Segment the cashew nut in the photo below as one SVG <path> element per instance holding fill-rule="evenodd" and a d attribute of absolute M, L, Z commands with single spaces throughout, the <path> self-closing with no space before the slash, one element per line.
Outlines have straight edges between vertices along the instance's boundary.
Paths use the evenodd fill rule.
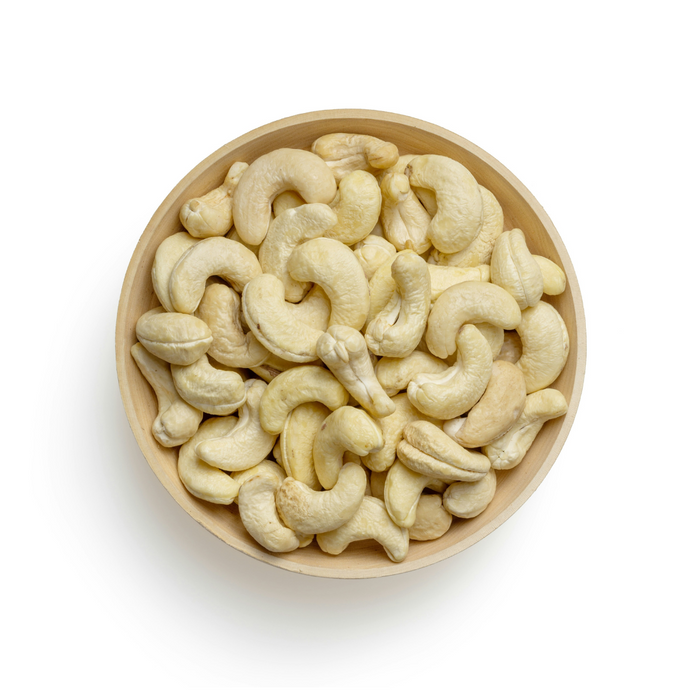
<path fill-rule="evenodd" d="M 189 248 L 176 264 L 171 274 L 169 286 L 171 301 L 177 312 L 192 314 L 197 308 L 205 290 L 207 278 L 218 275 L 231 284 L 234 289 L 241 293 L 247 283 L 253 278 L 262 273 L 257 257 L 244 245 L 224 237 L 212 237 L 200 241 Z"/>
<path fill-rule="evenodd" d="M 407 388 L 407 394 L 412 404 L 424 414 L 439 419 L 451 419 L 465 413 L 477 403 L 484 393 L 491 378 L 493 359 L 491 348 L 486 339 L 474 325 L 466 324 L 459 330 L 456 340 L 458 355 L 455 365 L 440 373 L 420 373 L 413 377 Z"/>
<path fill-rule="evenodd" d="M 272 206 L 274 217 L 278 217 L 284 211 L 292 208 L 296 208 L 306 203 L 298 193 L 291 190 L 288 190 L 277 195 L 274 200 Z"/>
<path fill-rule="evenodd" d="M 286 210 L 272 221 L 259 251 L 259 262 L 264 273 L 269 273 L 279 278 L 285 286 L 285 299 L 290 302 L 300 302 L 311 287 L 307 284 L 299 283 L 291 278 L 287 269 L 287 261 L 294 248 L 303 242 L 323 236 L 327 230 L 334 227 L 338 221 L 337 215 L 326 204 L 306 204 L 295 208 Z"/>
<path fill-rule="evenodd" d="M 393 521 L 401 527 L 411 528 L 416 519 L 416 510 L 423 491 L 430 483 L 437 481 L 430 477 L 411 470 L 398 460 L 391 467 L 388 471 L 384 488 L 384 500 L 386 508 Z"/>
<path fill-rule="evenodd" d="M 335 530 L 353 517 L 363 500 L 367 483 L 367 477 L 363 468 L 353 463 L 347 463 L 341 468 L 336 482 L 332 489 L 325 491 L 315 491 L 301 482 L 289 477 L 282 483 L 276 494 L 276 503 L 279 515 L 287 526 L 301 534 L 318 534 Z"/>
<path fill-rule="evenodd" d="M 259 420 L 259 405 L 262 396 L 268 385 L 264 382 L 254 379 L 245 382 L 245 403 L 238 409 L 239 421 L 227 435 L 202 442 L 195 449 L 197 456 L 208 464 L 226 471 L 240 471 L 257 465 L 269 455 L 278 436 L 264 432 Z"/>
<path fill-rule="evenodd" d="M 283 430 L 290 411 L 307 402 L 320 402 L 333 411 L 347 404 L 349 396 L 346 390 L 327 369 L 313 365 L 304 365 L 287 370 L 270 382 L 260 402 L 260 417 L 261 425 L 268 434 L 279 434 Z"/>
<path fill-rule="evenodd" d="M 471 281 L 489 282 L 490 278 L 490 266 L 486 264 L 473 267 L 469 267 L 437 266 L 430 263 L 428 266 L 430 275 L 431 285 L 431 300 L 433 304 L 438 297 L 450 287 L 459 283 Z"/>
<path fill-rule="evenodd" d="M 147 351 L 141 343 L 135 343 L 131 349 L 132 356 L 143 375 L 152 387 L 156 396 L 158 404 L 158 413 L 152 425 L 152 432 L 155 439 L 165 447 L 173 447 L 181 445 L 191 438 L 197 430 L 203 418 L 203 413 L 186 403 L 180 396 L 175 387 L 170 370 L 170 366 L 165 362 Z"/>
<path fill-rule="evenodd" d="M 280 484 L 286 477 L 285 471 L 276 462 L 266 459 L 258 464 L 245 470 L 232 472 L 231 477 L 238 483 L 238 488 L 255 476 L 264 476 L 269 475 L 275 477 Z"/>
<path fill-rule="evenodd" d="M 328 326 L 346 325 L 359 330 L 364 325 L 369 309 L 369 294 L 368 285 L 363 271 L 352 250 L 337 240 L 325 238 L 317 238 L 296 246 L 288 260 L 288 270 L 294 280 L 315 283 L 323 288 L 330 301 L 331 313 Z"/>
<path fill-rule="evenodd" d="M 241 244 L 251 251 L 258 259 L 260 245 L 252 245 L 247 243 L 242 240 L 234 227 L 233 227 L 232 231 L 225 236 L 229 239 L 235 241 Z"/>
<path fill-rule="evenodd" d="M 497 238 L 491 260 L 491 281 L 495 284 L 501 286 L 514 297 L 521 310 L 534 306 L 539 302 L 543 293 L 544 283 L 540 268 L 527 247 L 524 234 L 519 228 L 503 233 Z"/>
<path fill-rule="evenodd" d="M 177 232 L 164 240 L 158 247 L 155 254 L 151 275 L 154 290 L 161 304 L 167 312 L 175 311 L 170 298 L 169 289 L 169 283 L 173 268 L 182 255 L 199 240 L 192 237 L 186 232 Z"/>
<path fill-rule="evenodd" d="M 341 180 L 349 173 L 356 170 L 364 170 L 371 173 L 392 166 L 398 159 L 398 148 L 393 144 L 368 135 L 343 133 L 334 133 L 322 136 L 313 142 L 311 150 L 323 159 L 334 174 L 337 181 Z"/>
<path fill-rule="evenodd" d="M 176 387 L 181 397 L 192 406 L 206 413 L 221 416 L 229 415 L 244 404 L 246 395 L 243 379 L 238 373 L 215 368 L 211 364 L 207 356 L 203 354 L 197 361 L 189 365 L 171 365 L 171 372 Z"/>
<path fill-rule="evenodd" d="M 240 162 L 235 162 L 230 168 L 221 186 L 201 197 L 193 199 L 185 203 L 180 210 L 179 217 L 183 225 L 193 237 L 202 238 L 225 235 L 230 229 L 232 225 L 232 198 L 241 177 L 248 167 L 248 163 Z"/>
<path fill-rule="evenodd" d="M 418 254 L 423 254 L 432 246 L 427 234 L 431 217 L 412 191 L 408 177 L 402 173 L 389 172 L 381 180 L 381 193 L 382 197 L 381 220 L 386 238 L 394 245 L 397 250 L 409 249 Z"/>
<path fill-rule="evenodd" d="M 314 467 L 320 483 L 327 491 L 334 486 L 343 463 L 343 453 L 347 450 L 359 456 L 363 456 L 383 448 L 383 438 L 380 426 L 363 410 L 347 406 L 338 408 L 328 416 L 317 433 L 314 442 L 313 453 Z"/>
<path fill-rule="evenodd" d="M 447 421 L 443 428 L 445 432 L 463 447 L 474 448 L 487 445 L 507 432 L 515 423 L 522 413 L 526 398 L 525 379 L 518 367 L 506 361 L 498 360 L 492 364 L 491 376 L 485 391 L 478 403 L 470 410 L 467 416 Z"/>
<path fill-rule="evenodd" d="M 469 281 L 452 286 L 440 295 L 431 309 L 427 326 L 426 343 L 431 353 L 442 359 L 454 353 L 456 348 L 456 335 L 463 324 L 487 322 L 506 330 L 514 329 L 520 323 L 522 316 L 519 306 L 513 297 L 502 288 L 491 283 Z"/>
<path fill-rule="evenodd" d="M 487 341 L 491 350 L 493 359 L 497 359 L 499 356 L 503 348 L 505 331 L 499 327 L 489 323 L 477 323 L 476 327 Z"/>
<path fill-rule="evenodd" d="M 380 418 L 392 414 L 395 410 L 395 405 L 382 388 L 375 374 L 364 337 L 360 332 L 347 326 L 333 326 L 317 340 L 317 354 L 356 401 L 373 417 Z"/>
<path fill-rule="evenodd" d="M 509 330 L 511 331 L 504 331 L 504 341 L 500 351 L 496 359 L 504 360 L 515 364 L 520 359 L 522 352 L 522 345 L 519 336 L 516 331 Z"/>
<path fill-rule="evenodd" d="M 566 286 L 566 276 L 563 270 L 556 264 L 552 261 L 542 256 L 536 255 L 531 256 L 536 262 L 541 272 L 544 286 L 543 292 L 547 295 L 558 295 L 564 293 Z"/>
<path fill-rule="evenodd" d="M 243 333 L 240 317 L 241 299 L 233 289 L 223 283 L 215 283 L 207 287 L 195 315 L 208 325 L 213 336 L 213 342 L 206 353 L 226 366 L 243 368 L 257 367 L 267 360 L 270 353 L 256 338 L 253 333 Z"/>
<path fill-rule="evenodd" d="M 373 539 L 382 545 L 388 557 L 395 562 L 401 562 L 406 557 L 409 547 L 409 531 L 405 528 L 401 528 L 393 522 L 387 512 L 383 501 L 369 496 L 365 496 L 358 510 L 350 520 L 336 530 L 316 535 L 317 543 L 324 552 L 333 555 L 341 554 L 352 542 Z"/>
<path fill-rule="evenodd" d="M 406 171 L 412 186 L 433 190 L 438 208 L 428 228 L 428 235 L 434 247 L 445 253 L 455 253 L 467 247 L 477 235 L 481 226 L 483 215 L 482 197 L 477 182 L 467 168 L 458 162 L 445 156 L 433 155 L 424 155 L 416 157 L 409 162 Z"/>
<path fill-rule="evenodd" d="M 407 467 L 415 472 L 446 481 L 477 481 L 490 470 L 490 461 L 481 453 L 469 451 L 456 443 L 446 434 L 432 423 L 425 421 L 416 421 L 407 424 L 403 433 L 404 439 L 397 445 L 397 456 Z"/>
<path fill-rule="evenodd" d="M 443 505 L 450 514 L 466 519 L 475 517 L 485 510 L 495 495 L 496 485 L 496 472 L 491 468 L 484 477 L 478 481 L 473 483 L 461 482 L 455 482 L 446 489 L 443 496 Z"/>
<path fill-rule="evenodd" d="M 387 260 L 395 256 L 396 250 L 394 246 L 382 237 L 375 235 L 370 235 L 354 246 L 354 253 L 363 269 L 366 279 L 369 281 L 373 276 L 381 265 Z"/>
<path fill-rule="evenodd" d="M 193 363 L 208 351 L 213 339 L 211 331 L 203 321 L 191 315 L 165 311 L 163 307 L 158 307 L 143 314 L 138 320 L 136 326 L 136 335 L 138 339 L 151 354 L 171 364 L 187 365 Z"/>
<path fill-rule="evenodd" d="M 547 387 L 556 380 L 566 363 L 569 351 L 569 338 L 566 326 L 562 318 L 553 306 L 545 302 L 541 301 L 535 306 L 522 311 L 522 320 L 516 328 L 522 344 L 522 355 L 516 364 L 525 377 L 527 394 Z"/>
<path fill-rule="evenodd" d="M 419 541 L 428 541 L 437 539 L 444 535 L 449 529 L 452 523 L 452 516 L 443 506 L 443 501 L 442 496 L 435 494 L 423 494 L 417 506 L 415 523 L 409 529 L 409 534 L 410 540 Z"/>
<path fill-rule="evenodd" d="M 381 191 L 375 178 L 369 173 L 362 170 L 356 170 L 344 176 L 338 186 L 338 191 L 335 198 L 330 206 L 337 215 L 337 224 L 329 229 L 324 233 L 325 237 L 337 240 L 347 245 L 352 245 L 362 240 L 369 235 L 377 223 L 381 209 Z"/>
<path fill-rule="evenodd" d="M 376 366 L 375 373 L 380 384 L 387 395 L 392 396 L 407 388 L 410 382 L 417 374 L 440 374 L 448 369 L 448 364 L 430 354 L 416 350 L 405 358 L 394 358 L 384 357 L 380 359 Z"/>
<path fill-rule="evenodd" d="M 517 422 L 502 436 L 490 444 L 482 448 L 482 452 L 488 457 L 494 469 L 501 470 L 511 469 L 519 464 L 524 458 L 540 430 L 547 421 L 563 415 L 567 412 L 568 406 L 564 396 L 559 390 L 546 388 L 527 395 L 524 409 Z"/>

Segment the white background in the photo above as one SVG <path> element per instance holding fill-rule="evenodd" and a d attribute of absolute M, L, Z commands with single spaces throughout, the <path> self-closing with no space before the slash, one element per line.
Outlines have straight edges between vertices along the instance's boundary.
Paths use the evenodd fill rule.
<path fill-rule="evenodd" d="M 2 472 L 3 686 L 10 688 L 448 688 L 688 687 L 688 421 L 688 171 L 689 137 L 687 19 L 683 2 L 600 2 L 236 3 L 226 2 L 25 3 L 3 11 L 2 189 L 3 423 L 6 439 Z M 160 202 L 188 171 L 223 144 L 260 125 L 300 112 L 341 107 L 378 109 L 411 115 L 443 126 L 474 142 L 506 165 L 544 205 L 568 248 L 582 288 L 588 327 L 588 372 L 578 416 L 560 458 L 535 495 L 501 529 L 449 561 L 406 575 L 369 581 L 328 581 L 279 571 L 236 552 L 196 524 L 168 495 L 142 457 L 128 426 L 118 391 L 114 355 L 115 316 L 121 283 L 138 238 Z"/>

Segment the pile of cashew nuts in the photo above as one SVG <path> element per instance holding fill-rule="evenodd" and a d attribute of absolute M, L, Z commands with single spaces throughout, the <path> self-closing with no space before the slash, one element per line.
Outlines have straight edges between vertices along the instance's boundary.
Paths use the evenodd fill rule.
<path fill-rule="evenodd" d="M 375 539 L 395 563 L 406 558 L 410 540 L 436 540 L 448 531 L 454 518 L 471 519 L 485 510 L 496 493 L 496 472 L 512 469 L 522 461 L 544 423 L 568 411 L 564 395 L 551 387 L 566 363 L 570 340 L 562 317 L 542 296 L 562 294 L 567 284 L 563 270 L 550 260 L 531 254 L 521 229 L 504 230 L 503 212 L 494 194 L 480 185 L 461 163 L 441 155 L 399 155 L 395 145 L 367 135 L 336 133 L 317 138 L 310 150 L 277 149 L 248 164 L 235 161 L 220 187 L 183 205 L 179 216 L 184 229 L 163 241 L 155 254 L 151 281 L 161 305 L 138 318 L 132 356 L 158 398 L 159 411 L 151 429 L 162 446 L 179 448 L 178 473 L 191 495 L 216 504 L 237 504 L 244 528 L 261 546 L 272 552 L 288 552 L 316 542 L 325 553 L 338 555 L 353 541 Z"/>

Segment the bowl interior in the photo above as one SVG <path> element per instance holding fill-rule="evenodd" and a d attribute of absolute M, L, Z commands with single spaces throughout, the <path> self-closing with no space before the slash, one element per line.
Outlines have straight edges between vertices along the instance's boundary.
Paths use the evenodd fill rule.
<path fill-rule="evenodd" d="M 404 116 L 378 112 L 349 110 L 308 113 L 269 124 L 230 142 L 203 161 L 180 182 L 160 206 L 138 242 L 125 277 L 118 312 L 116 339 L 117 367 L 123 401 L 135 437 L 148 463 L 177 502 L 195 519 L 223 541 L 253 557 L 293 571 L 328 577 L 374 577 L 413 570 L 446 558 L 477 542 L 506 520 L 531 495 L 551 467 L 561 449 L 574 418 L 584 379 L 585 336 L 584 317 L 576 276 L 566 250 L 551 221 L 531 194 L 507 169 L 473 144 L 437 126 Z M 547 257 L 564 269 L 569 283 L 563 295 L 542 298 L 552 304 L 563 317 L 570 335 L 571 347 L 567 365 L 552 387 L 559 389 L 570 403 L 567 415 L 546 423 L 521 465 L 509 471 L 499 472 L 495 499 L 481 515 L 469 520 L 455 519 L 448 533 L 432 542 L 410 542 L 409 554 L 403 563 L 393 564 L 374 541 L 354 543 L 336 558 L 322 553 L 315 542 L 309 547 L 286 554 L 271 554 L 258 545 L 243 528 L 236 505 L 218 506 L 196 499 L 186 491 L 177 474 L 177 449 L 159 447 L 149 431 L 157 413 L 156 396 L 137 368 L 128 351 L 136 341 L 135 328 L 138 317 L 158 304 L 150 277 L 155 250 L 166 237 L 183 229 L 177 214 L 185 201 L 202 195 L 221 184 L 230 165 L 236 161 L 249 162 L 277 148 L 309 148 L 317 137 L 334 132 L 366 133 L 397 144 L 400 154 L 415 153 L 441 154 L 458 160 L 472 172 L 477 181 L 495 194 L 504 211 L 505 229 L 522 228 L 531 252 Z"/>

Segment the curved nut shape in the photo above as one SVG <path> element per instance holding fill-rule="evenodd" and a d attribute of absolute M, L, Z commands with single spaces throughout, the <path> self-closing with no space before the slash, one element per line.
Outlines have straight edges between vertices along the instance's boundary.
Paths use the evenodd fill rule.
<path fill-rule="evenodd" d="M 232 213 L 232 198 L 241 177 L 248 167 L 248 163 L 240 162 L 235 162 L 230 168 L 221 186 L 201 197 L 190 200 L 183 205 L 180 211 L 179 217 L 182 224 L 194 238 L 203 238 L 224 235 L 229 232 L 233 222 Z"/>
<path fill-rule="evenodd" d="M 450 287 L 457 284 L 471 281 L 490 282 L 490 265 L 482 265 L 474 267 L 466 268 L 447 266 L 437 266 L 430 263 L 428 266 L 430 275 L 431 287 L 431 300 L 433 304 L 440 295 Z"/>
<path fill-rule="evenodd" d="M 482 397 L 465 418 L 461 417 L 447 422 L 442 429 L 458 443 L 464 447 L 475 448 L 489 444 L 504 434 L 515 424 L 525 405 L 526 393 L 524 377 L 518 368 L 509 362 L 498 360 L 493 363 L 490 380 Z"/>
<path fill-rule="evenodd" d="M 388 471 L 384 488 L 384 500 L 386 508 L 392 520 L 401 527 L 410 528 L 415 524 L 417 507 L 424 489 L 436 480 L 408 469 L 402 462 L 396 461 Z"/>
<path fill-rule="evenodd" d="M 339 183 L 337 194 L 330 206 L 337 215 L 337 224 L 329 229 L 324 233 L 325 237 L 337 240 L 347 245 L 352 245 L 362 240 L 369 235 L 377 223 L 381 210 L 381 192 L 377 180 L 369 173 L 361 170 L 357 170 L 347 174 Z"/>
<path fill-rule="evenodd" d="M 524 458 L 540 430 L 547 421 L 563 415 L 567 412 L 568 406 L 564 396 L 561 392 L 555 389 L 543 389 L 527 396 L 523 411 L 518 420 L 506 433 L 492 443 L 482 448 L 482 452 L 488 457 L 494 469 L 501 470 L 511 469 L 519 464 Z"/>
<path fill-rule="evenodd" d="M 512 296 L 502 288 L 491 283 L 469 281 L 452 286 L 439 296 L 429 314 L 426 337 L 426 343 L 431 353 L 444 360 L 456 350 L 456 335 L 464 323 L 482 323 L 487 322 L 506 330 L 514 329 L 520 323 L 522 316 L 519 306 Z"/>
<path fill-rule="evenodd" d="M 432 218 L 411 190 L 409 180 L 404 173 L 387 173 L 381 180 L 382 205 L 381 210 L 381 221 L 386 238 L 394 245 L 397 250 L 409 249 L 418 254 L 424 254 L 431 246 L 431 242 L 428 237 L 428 230 Z"/>
<path fill-rule="evenodd" d="M 275 197 L 272 205 L 272 209 L 274 217 L 278 217 L 283 212 L 289 209 L 296 208 L 306 203 L 298 193 L 291 190 L 284 191 Z"/>
<path fill-rule="evenodd" d="M 401 528 L 392 521 L 386 510 L 384 503 L 380 500 L 369 496 L 365 496 L 359 508 L 353 517 L 344 525 L 333 531 L 317 535 L 316 539 L 323 552 L 333 555 L 337 555 L 343 552 L 352 542 L 373 539 L 382 545 L 388 557 L 395 562 L 401 562 L 406 557 L 409 547 L 409 533 L 407 529 Z"/>
<path fill-rule="evenodd" d="M 544 286 L 543 292 L 547 295 L 558 295 L 564 293 L 566 286 L 566 276 L 563 270 L 556 264 L 547 258 L 537 255 L 531 255 L 536 262 L 541 272 Z"/>
<path fill-rule="evenodd" d="M 504 340 L 500 351 L 496 359 L 504 360 L 515 364 L 520 358 L 522 354 L 522 345 L 519 335 L 514 331 L 504 331 Z"/>
<path fill-rule="evenodd" d="M 480 480 L 472 483 L 458 482 L 451 484 L 444 493 L 443 504 L 448 513 L 458 517 L 467 519 L 475 517 L 485 510 L 495 495 L 496 485 L 496 475 L 494 470 L 490 469 L 488 473 Z"/>
<path fill-rule="evenodd" d="M 268 359 L 270 353 L 257 339 L 252 332 L 244 334 L 241 323 L 241 299 L 233 289 L 223 283 L 214 283 L 207 287 L 195 315 L 208 325 L 213 336 L 213 341 L 207 352 L 209 356 L 221 363 L 231 367 L 248 368 L 259 366 Z"/>
<path fill-rule="evenodd" d="M 354 254 L 362 267 L 366 278 L 369 281 L 383 263 L 395 256 L 396 250 L 394 246 L 382 237 L 375 235 L 370 235 L 354 246 Z"/>
<path fill-rule="evenodd" d="M 525 377 L 527 394 L 547 387 L 556 380 L 564 367 L 569 353 L 569 338 L 566 326 L 562 318 L 553 306 L 542 301 L 535 306 L 527 309 L 522 314 L 521 323 L 515 328 L 522 342 L 522 355 L 516 364 Z"/>
<path fill-rule="evenodd" d="M 418 375 L 425 374 L 441 374 L 449 368 L 446 363 L 430 354 L 416 350 L 405 358 L 394 358 L 384 357 L 380 359 L 376 366 L 375 373 L 380 384 L 387 395 L 392 396 L 408 388 L 409 383 Z"/>
<path fill-rule="evenodd" d="M 308 402 L 320 402 L 333 411 L 347 404 L 349 396 L 346 390 L 327 369 L 313 365 L 305 365 L 287 370 L 275 378 L 268 386 L 261 400 L 260 407 L 260 417 L 261 425 L 267 433 L 278 434 L 282 432 L 289 413 L 298 406 Z"/>
<path fill-rule="evenodd" d="M 346 406 L 338 409 L 328 416 L 315 436 L 313 452 L 314 467 L 320 484 L 327 490 L 332 489 L 336 482 L 343 463 L 343 455 L 346 450 L 360 457 L 381 449 L 383 445 L 383 436 L 379 425 L 361 409 Z"/>
<path fill-rule="evenodd" d="M 240 293 L 251 279 L 262 273 L 257 257 L 244 245 L 224 237 L 213 237 L 202 240 L 189 248 L 176 264 L 171 274 L 169 287 L 172 304 L 177 312 L 192 314 L 197 308 L 205 291 L 207 279 L 212 276 L 219 276 L 230 283 L 232 287 Z"/>
<path fill-rule="evenodd" d="M 452 516 L 443 506 L 443 501 L 442 496 L 435 494 L 423 494 L 417 506 L 415 523 L 409 530 L 410 540 L 419 541 L 428 541 L 437 539 L 447 532 L 452 523 Z"/>
<path fill-rule="evenodd" d="M 347 326 L 333 326 L 317 340 L 317 352 L 320 358 L 357 402 L 373 417 L 380 418 L 392 414 L 395 410 L 395 404 L 384 391 L 376 377 L 364 337 L 360 332 Z"/>
<path fill-rule="evenodd" d="M 307 203 L 317 203 L 330 204 L 336 194 L 337 186 L 333 174 L 322 159 L 310 152 L 297 149 L 281 148 L 261 156 L 251 164 L 240 180 L 233 199 L 233 211 L 236 230 L 241 238 L 249 244 L 258 245 L 263 241 L 268 231 L 271 215 L 271 205 L 278 194 L 290 190 L 296 191 Z"/>
<path fill-rule="evenodd" d="M 336 240 L 324 238 L 317 238 L 304 243 L 295 248 L 288 260 L 288 270 L 292 278 L 298 281 L 315 283 L 323 288 L 330 301 L 331 313 L 328 326 L 345 325 L 360 330 L 364 324 L 369 310 L 369 289 L 364 273 L 352 250 Z"/>
<path fill-rule="evenodd" d="M 265 382 L 252 379 L 245 382 L 245 401 L 238 411 L 239 421 L 227 435 L 202 442 L 196 447 L 195 451 L 199 458 L 208 464 L 226 471 L 241 471 L 257 465 L 269 455 L 278 436 L 264 432 L 259 420 L 259 406 L 261 398 L 267 387 Z"/>
<path fill-rule="evenodd" d="M 136 325 L 136 336 L 145 348 L 153 355 L 171 364 L 182 365 L 187 365 L 196 361 L 208 351 L 213 339 L 211 331 L 203 321 L 191 315 L 165 312 L 161 306 L 147 312 L 140 317 Z"/>
<path fill-rule="evenodd" d="M 483 218 L 480 230 L 476 238 L 464 249 L 458 252 L 450 254 L 445 254 L 435 249 L 432 253 L 431 260 L 440 266 L 473 267 L 489 263 L 496 240 L 503 231 L 504 223 L 503 211 L 495 196 L 488 190 L 480 185 L 479 187 L 483 205 Z"/>
<path fill-rule="evenodd" d="M 398 457 L 407 467 L 415 472 L 446 481 L 477 481 L 483 477 L 490 468 L 490 463 L 486 457 L 480 453 L 469 451 L 459 445 L 432 423 L 425 421 L 416 421 L 408 424 L 403 431 L 404 439 L 398 444 L 397 451 Z"/>
<path fill-rule="evenodd" d="M 465 413 L 477 403 L 484 393 L 491 378 L 493 359 L 491 348 L 486 339 L 475 326 L 468 324 L 460 329 L 457 338 L 458 357 L 455 365 L 438 374 L 419 374 L 414 377 L 407 388 L 407 394 L 412 404 L 424 414 L 439 419 L 451 419 Z"/>
<path fill-rule="evenodd" d="M 280 436 L 278 447 L 286 474 L 316 491 L 321 489 L 314 467 L 313 453 L 314 441 L 319 430 L 330 412 L 324 405 L 314 402 L 309 402 L 298 406 L 289 413 Z"/>
<path fill-rule="evenodd" d="M 290 302 L 300 302 L 309 290 L 311 285 L 294 281 L 287 271 L 287 261 L 295 247 L 304 242 L 324 235 L 328 229 L 333 228 L 338 222 L 338 216 L 325 204 L 306 204 L 295 208 L 286 210 L 270 223 L 267 235 L 259 250 L 259 260 L 263 272 L 274 275 L 282 281 L 285 287 L 285 299 Z"/>
<path fill-rule="evenodd" d="M 206 354 L 195 362 L 187 366 L 171 365 L 172 376 L 176 387 L 181 397 L 192 406 L 206 413 L 221 416 L 229 415 L 240 407 L 245 401 L 246 396 L 243 379 L 238 373 L 215 368 L 210 363 Z"/>
<path fill-rule="evenodd" d="M 368 324 L 366 331 L 366 342 L 370 350 L 378 356 L 405 357 L 413 352 L 423 336 L 430 307 L 431 297 L 430 279 L 428 267 L 425 260 L 410 251 L 398 255 L 391 267 L 391 274 L 397 286 L 396 293 L 385 308 Z"/>
<path fill-rule="evenodd" d="M 524 234 L 521 230 L 515 229 L 501 234 L 496 241 L 491 260 L 491 281 L 502 287 L 514 297 L 521 310 L 534 306 L 539 302 L 543 293 L 544 283 L 540 268 L 527 247 Z"/>
<path fill-rule="evenodd" d="M 203 422 L 194 436 L 180 447 L 178 461 L 178 473 L 182 482 L 190 493 L 196 497 L 214 503 L 227 505 L 232 503 L 238 494 L 240 486 L 237 481 L 218 468 L 212 467 L 199 459 L 195 451 L 196 446 L 205 440 L 229 433 L 237 422 L 236 417 L 214 417 Z"/>
<path fill-rule="evenodd" d="M 161 304 L 167 312 L 175 312 L 169 293 L 169 282 L 174 266 L 184 253 L 199 240 L 192 237 L 186 232 L 177 232 L 164 240 L 158 247 L 155 254 L 151 275 L 154 290 Z"/>
<path fill-rule="evenodd" d="M 482 197 L 477 182 L 467 168 L 458 162 L 444 156 L 434 155 L 424 155 L 416 157 L 409 162 L 406 171 L 412 186 L 433 190 L 438 208 L 428 228 L 428 235 L 434 247 L 445 253 L 453 253 L 463 250 L 477 236 L 481 226 L 483 215 Z"/>
<path fill-rule="evenodd" d="M 315 491 L 304 484 L 292 478 L 287 478 L 280 487 L 276 495 L 276 502 L 279 514 L 285 524 L 297 532 L 304 534 L 318 534 L 335 530 L 352 518 L 360 506 L 364 497 L 367 484 L 367 476 L 363 468 L 353 463 L 346 463 L 340 470 L 336 484 L 329 491 Z"/>
<path fill-rule="evenodd" d="M 182 399 L 176 389 L 170 371 L 170 367 L 167 363 L 148 352 L 141 343 L 135 343 L 131 349 L 131 354 L 142 374 L 152 387 L 156 396 L 158 404 L 158 413 L 152 425 L 152 433 L 155 439 L 164 447 L 174 447 L 183 444 L 195 434 L 203 418 L 203 413 L 191 406 Z"/>
<path fill-rule="evenodd" d="M 396 146 L 369 135 L 344 133 L 334 133 L 325 135 L 314 141 L 311 148 L 312 152 L 321 157 L 332 171 L 337 181 L 341 180 L 349 173 L 356 170 L 364 170 L 368 172 L 372 172 L 390 167 L 398 160 L 398 151 Z"/>

